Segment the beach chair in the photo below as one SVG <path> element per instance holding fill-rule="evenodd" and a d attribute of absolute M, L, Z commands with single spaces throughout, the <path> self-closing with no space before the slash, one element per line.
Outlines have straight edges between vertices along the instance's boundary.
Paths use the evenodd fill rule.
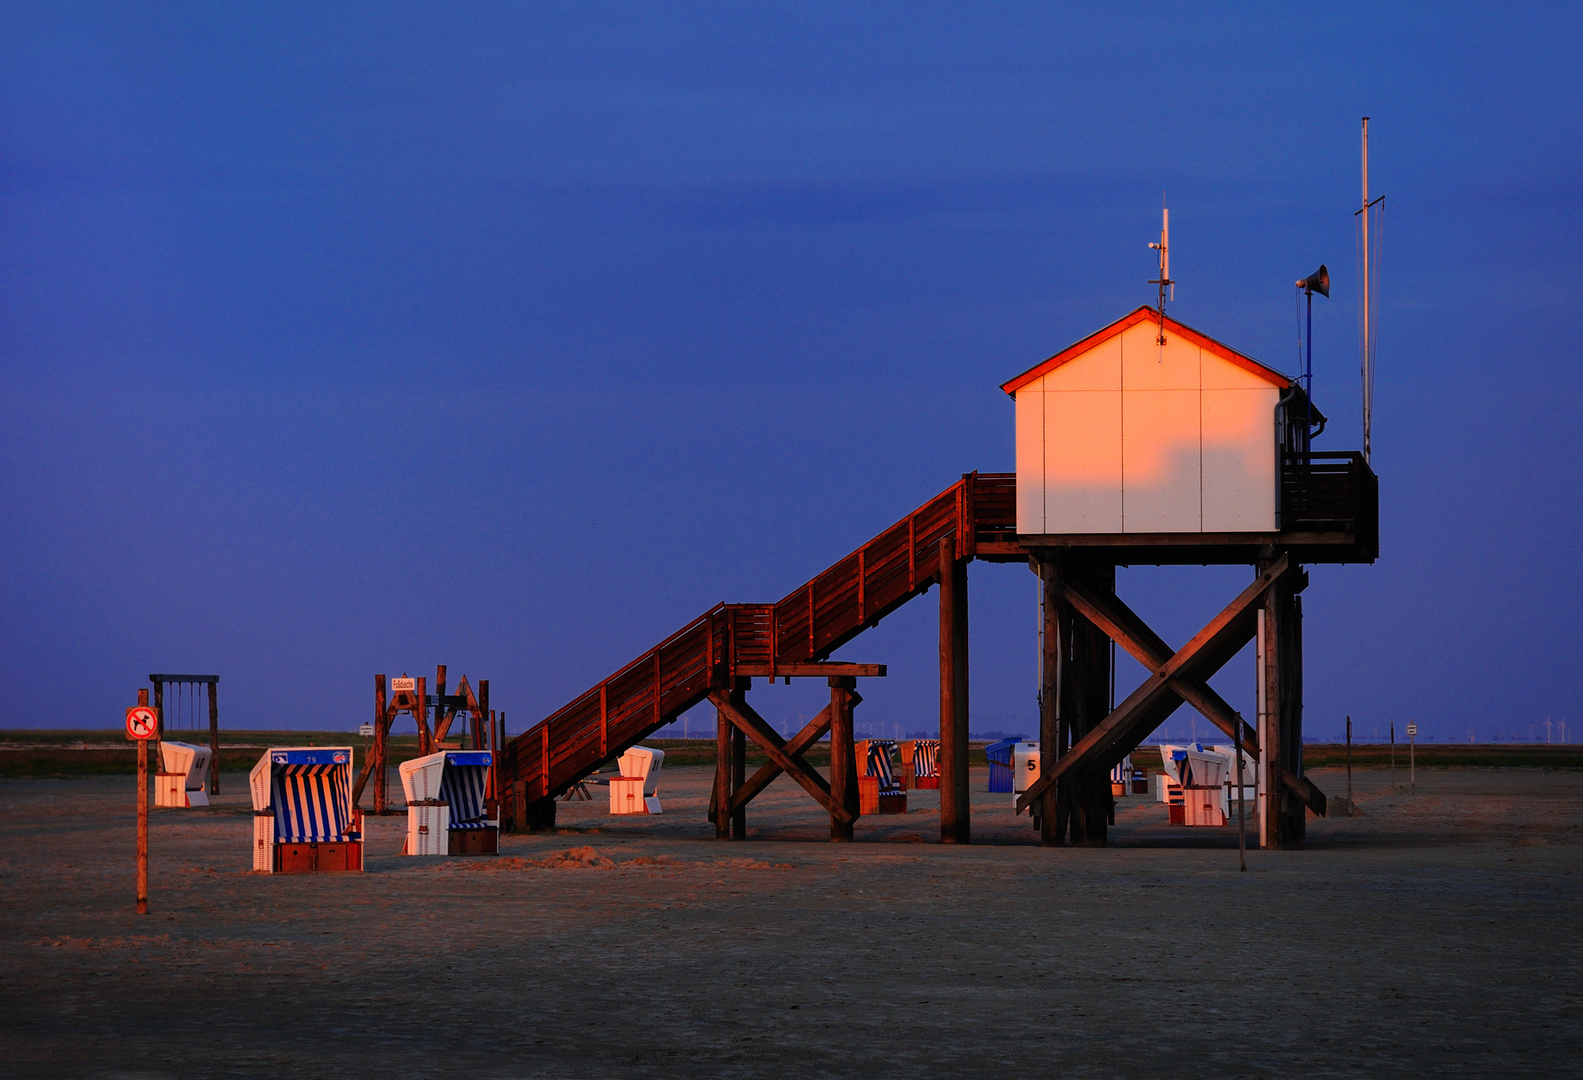
<path fill-rule="evenodd" d="M 896 742 L 885 740 L 859 740 L 854 745 L 855 756 L 859 764 L 858 786 L 860 814 L 906 814 L 906 791 L 896 780 L 892 769 L 891 752 L 896 746 Z"/>
<path fill-rule="evenodd" d="M 1011 793 L 1013 789 L 1013 747 L 1021 741 L 1020 737 L 1003 739 L 986 746 L 985 751 L 989 764 L 989 774 L 988 791 L 993 792 Z"/>
<path fill-rule="evenodd" d="M 1192 826 L 1223 826 L 1228 822 L 1222 810 L 1225 780 L 1231 759 L 1199 744 L 1181 746 L 1165 745 L 1161 747 L 1164 770 L 1174 789 L 1168 787 L 1170 807 L 1169 816 L 1171 823 Z"/>
<path fill-rule="evenodd" d="M 908 740 L 900 744 L 901 757 L 907 769 L 909 786 L 921 790 L 938 790 L 940 786 L 939 763 L 939 740 Z"/>
<path fill-rule="evenodd" d="M 657 793 L 657 782 L 664 758 L 664 752 L 654 748 L 635 746 L 625 751 L 618 760 L 619 776 L 610 779 L 610 811 L 611 815 L 632 814 L 658 814 L 662 812 Z"/>
<path fill-rule="evenodd" d="M 155 779 L 155 807 L 205 807 L 209 805 L 206 787 L 212 752 L 210 747 L 174 741 L 161 740 L 159 744 L 160 759 L 158 772 Z"/>
<path fill-rule="evenodd" d="M 1038 742 L 1021 741 L 1014 744 L 1011 749 L 1011 757 L 1013 766 L 1012 783 L 1012 794 L 1021 795 L 1039 779 L 1041 766 L 1040 746 Z"/>
<path fill-rule="evenodd" d="M 404 762 L 399 768 L 408 807 L 408 832 L 403 854 L 436 856 L 498 854 L 499 820 L 489 816 L 486 798 L 492 751 L 444 750 Z"/>
<path fill-rule="evenodd" d="M 352 806 L 352 747 L 288 747 L 269 749 L 249 773 L 254 812 L 254 870 L 271 873 L 363 871 L 363 814 Z"/>

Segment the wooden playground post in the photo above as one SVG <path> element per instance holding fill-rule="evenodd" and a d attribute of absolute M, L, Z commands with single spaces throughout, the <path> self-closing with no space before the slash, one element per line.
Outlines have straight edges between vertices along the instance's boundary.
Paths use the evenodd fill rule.
<path fill-rule="evenodd" d="M 218 675 L 208 685 L 208 706 L 211 742 L 211 759 L 209 793 L 217 796 L 220 791 L 218 776 L 220 771 L 220 757 L 217 694 Z"/>
<path fill-rule="evenodd" d="M 374 753 L 370 766 L 373 771 L 374 795 L 374 814 L 378 816 L 387 813 L 388 789 L 388 769 L 386 765 L 388 758 L 388 733 L 390 722 L 387 711 L 386 675 L 376 674 L 376 712 Z"/>
<path fill-rule="evenodd" d="M 154 689 L 152 706 L 155 712 L 158 724 L 157 733 L 155 737 L 156 746 L 163 739 L 164 729 L 163 698 L 164 683 L 163 679 L 156 677 L 151 677 Z M 141 704 L 144 698 L 140 697 Z"/>
<path fill-rule="evenodd" d="M 419 756 L 424 756 L 433 752 L 427 710 L 426 677 L 420 676 L 415 679 L 415 697 L 414 716 L 417 725 L 419 738 Z"/>
<path fill-rule="evenodd" d="M 474 749 L 493 749 L 488 744 L 486 729 L 487 719 L 490 715 L 489 704 L 489 679 L 480 679 L 477 698 L 478 702 L 478 709 L 473 712 L 471 721 L 474 734 Z"/>

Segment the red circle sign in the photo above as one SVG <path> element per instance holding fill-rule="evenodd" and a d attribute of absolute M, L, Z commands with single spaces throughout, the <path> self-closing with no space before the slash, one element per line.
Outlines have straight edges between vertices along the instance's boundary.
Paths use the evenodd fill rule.
<path fill-rule="evenodd" d="M 152 708 L 145 706 L 137 706 L 126 709 L 126 727 L 129 738 L 137 740 L 146 740 L 153 739 L 157 732 L 158 724 L 156 714 Z"/>

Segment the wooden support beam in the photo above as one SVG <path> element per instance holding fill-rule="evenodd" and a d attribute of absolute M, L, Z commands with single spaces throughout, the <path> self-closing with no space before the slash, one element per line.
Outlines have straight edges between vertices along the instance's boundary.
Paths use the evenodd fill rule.
<path fill-rule="evenodd" d="M 1327 796 L 1305 776 L 1296 775 L 1283 768 L 1279 770 L 1279 777 L 1283 785 L 1289 789 L 1304 805 L 1318 816 L 1323 817 L 1327 815 Z"/>
<path fill-rule="evenodd" d="M 831 711 L 828 705 L 785 744 L 785 753 L 801 760 L 801 755 L 828 732 L 831 726 Z M 765 789 L 783 770 L 771 760 L 763 765 L 741 785 L 732 797 L 732 810 L 744 806 Z M 709 821 L 715 821 L 716 805 L 712 800 Z M 854 691 L 852 705 L 862 700 Z"/>
<path fill-rule="evenodd" d="M 717 704 L 716 763 L 713 805 L 717 808 L 715 816 L 716 840 L 729 840 L 730 824 L 730 814 L 718 812 L 718 807 L 730 807 L 731 790 L 730 786 L 731 724 L 724 707 Z M 738 692 L 734 689 L 730 692 L 733 699 Z"/>
<path fill-rule="evenodd" d="M 1260 798 L 1260 842 L 1265 847 L 1301 848 L 1306 835 L 1306 807 L 1324 805 L 1322 794 L 1302 777 L 1302 676 L 1301 599 L 1299 595 L 1306 583 L 1306 574 L 1299 571 L 1269 590 L 1263 599 L 1259 629 L 1260 644 L 1261 740 L 1264 751 L 1260 765 L 1263 787 Z"/>
<path fill-rule="evenodd" d="M 832 802 L 847 812 L 840 816 L 832 813 L 830 838 L 838 842 L 850 841 L 854 838 L 853 826 L 858 814 L 860 802 L 857 786 L 857 772 L 852 714 L 855 680 L 847 676 L 830 676 L 828 680 L 831 698 L 828 708 L 831 719 L 830 789 Z"/>
<path fill-rule="evenodd" d="M 1040 749 L 1041 775 L 1051 772 L 1064 751 L 1060 704 L 1060 674 L 1064 655 L 1063 640 L 1066 620 L 1062 618 L 1064 605 L 1061 576 L 1062 566 L 1061 552 L 1057 551 L 1046 559 L 1034 562 L 1042 581 L 1042 638 L 1040 684 Z M 1064 843 L 1064 817 L 1058 817 L 1059 786 L 1051 785 L 1036 804 L 1041 846 L 1058 846 Z"/>
<path fill-rule="evenodd" d="M 949 534 L 940 540 L 937 573 L 940 587 L 939 612 L 941 843 L 971 843 L 970 804 L 968 781 L 968 624 L 966 563 L 956 557 L 956 538 Z"/>
<path fill-rule="evenodd" d="M 739 799 L 739 793 L 745 779 L 746 751 L 746 738 L 742 731 L 732 728 L 732 747 L 730 789 L 730 807 L 731 837 L 735 840 L 746 840 L 746 807 L 744 802 Z"/>
<path fill-rule="evenodd" d="M 738 663 L 735 668 L 735 674 L 742 677 L 797 677 L 826 678 L 836 676 L 859 678 L 884 677 L 887 673 L 887 665 L 838 662 L 810 662 L 806 663 Z"/>
<path fill-rule="evenodd" d="M 1072 639 L 1072 689 L 1073 705 L 1069 739 L 1074 744 L 1101 723 L 1111 710 L 1110 639 L 1101 629 L 1075 609 L 1071 609 Z M 1114 805 L 1107 760 L 1082 766 L 1064 780 L 1070 807 L 1070 842 L 1080 846 L 1106 846 Z M 1090 578 L 1095 592 L 1101 596 L 1114 594 L 1114 565 L 1096 564 L 1083 567 L 1082 576 Z M 1065 580 L 1076 580 L 1079 575 L 1069 574 Z"/>
<path fill-rule="evenodd" d="M 1149 670 L 1158 672 L 1170 661 L 1173 651 L 1144 621 L 1113 593 L 1106 594 L 1093 591 L 1081 580 L 1069 578 L 1062 581 L 1063 597 L 1086 618 L 1097 626 Z M 1169 688 L 1235 741 L 1240 718 L 1218 693 L 1206 684 L 1178 674 L 1169 681 Z M 1249 756 L 1256 758 L 1257 732 L 1253 725 L 1241 720 L 1241 743 L 1249 749 Z"/>
<path fill-rule="evenodd" d="M 1284 555 L 1263 571 L 1249 586 L 1106 717 L 1073 745 L 1072 749 L 1017 800 L 1016 812 L 1023 812 L 1044 790 L 1073 768 L 1107 764 L 1107 755 L 1132 734 L 1153 730 L 1181 704 L 1183 699 L 1170 687 L 1171 680 L 1182 675 L 1201 681 L 1209 677 L 1254 636 L 1258 606 L 1275 582 L 1286 576 L 1291 564 Z"/>
<path fill-rule="evenodd" d="M 726 720 L 742 730 L 788 775 L 801 786 L 834 816 L 845 819 L 854 819 L 855 815 L 833 800 L 828 782 L 804 762 L 787 754 L 785 741 L 745 701 L 735 702 L 730 694 L 716 689 L 707 696 Z M 729 805 L 728 796 L 720 799 L 722 805 Z"/>

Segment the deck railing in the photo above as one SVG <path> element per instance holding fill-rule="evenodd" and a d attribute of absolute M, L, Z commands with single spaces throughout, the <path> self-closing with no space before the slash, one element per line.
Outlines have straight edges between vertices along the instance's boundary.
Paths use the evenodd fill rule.
<path fill-rule="evenodd" d="M 1311 452 L 1284 455 L 1281 474 L 1280 529 L 1282 533 L 1348 533 L 1356 536 L 1358 544 L 1377 546 L 1378 528 L 1378 481 L 1360 452 Z"/>

